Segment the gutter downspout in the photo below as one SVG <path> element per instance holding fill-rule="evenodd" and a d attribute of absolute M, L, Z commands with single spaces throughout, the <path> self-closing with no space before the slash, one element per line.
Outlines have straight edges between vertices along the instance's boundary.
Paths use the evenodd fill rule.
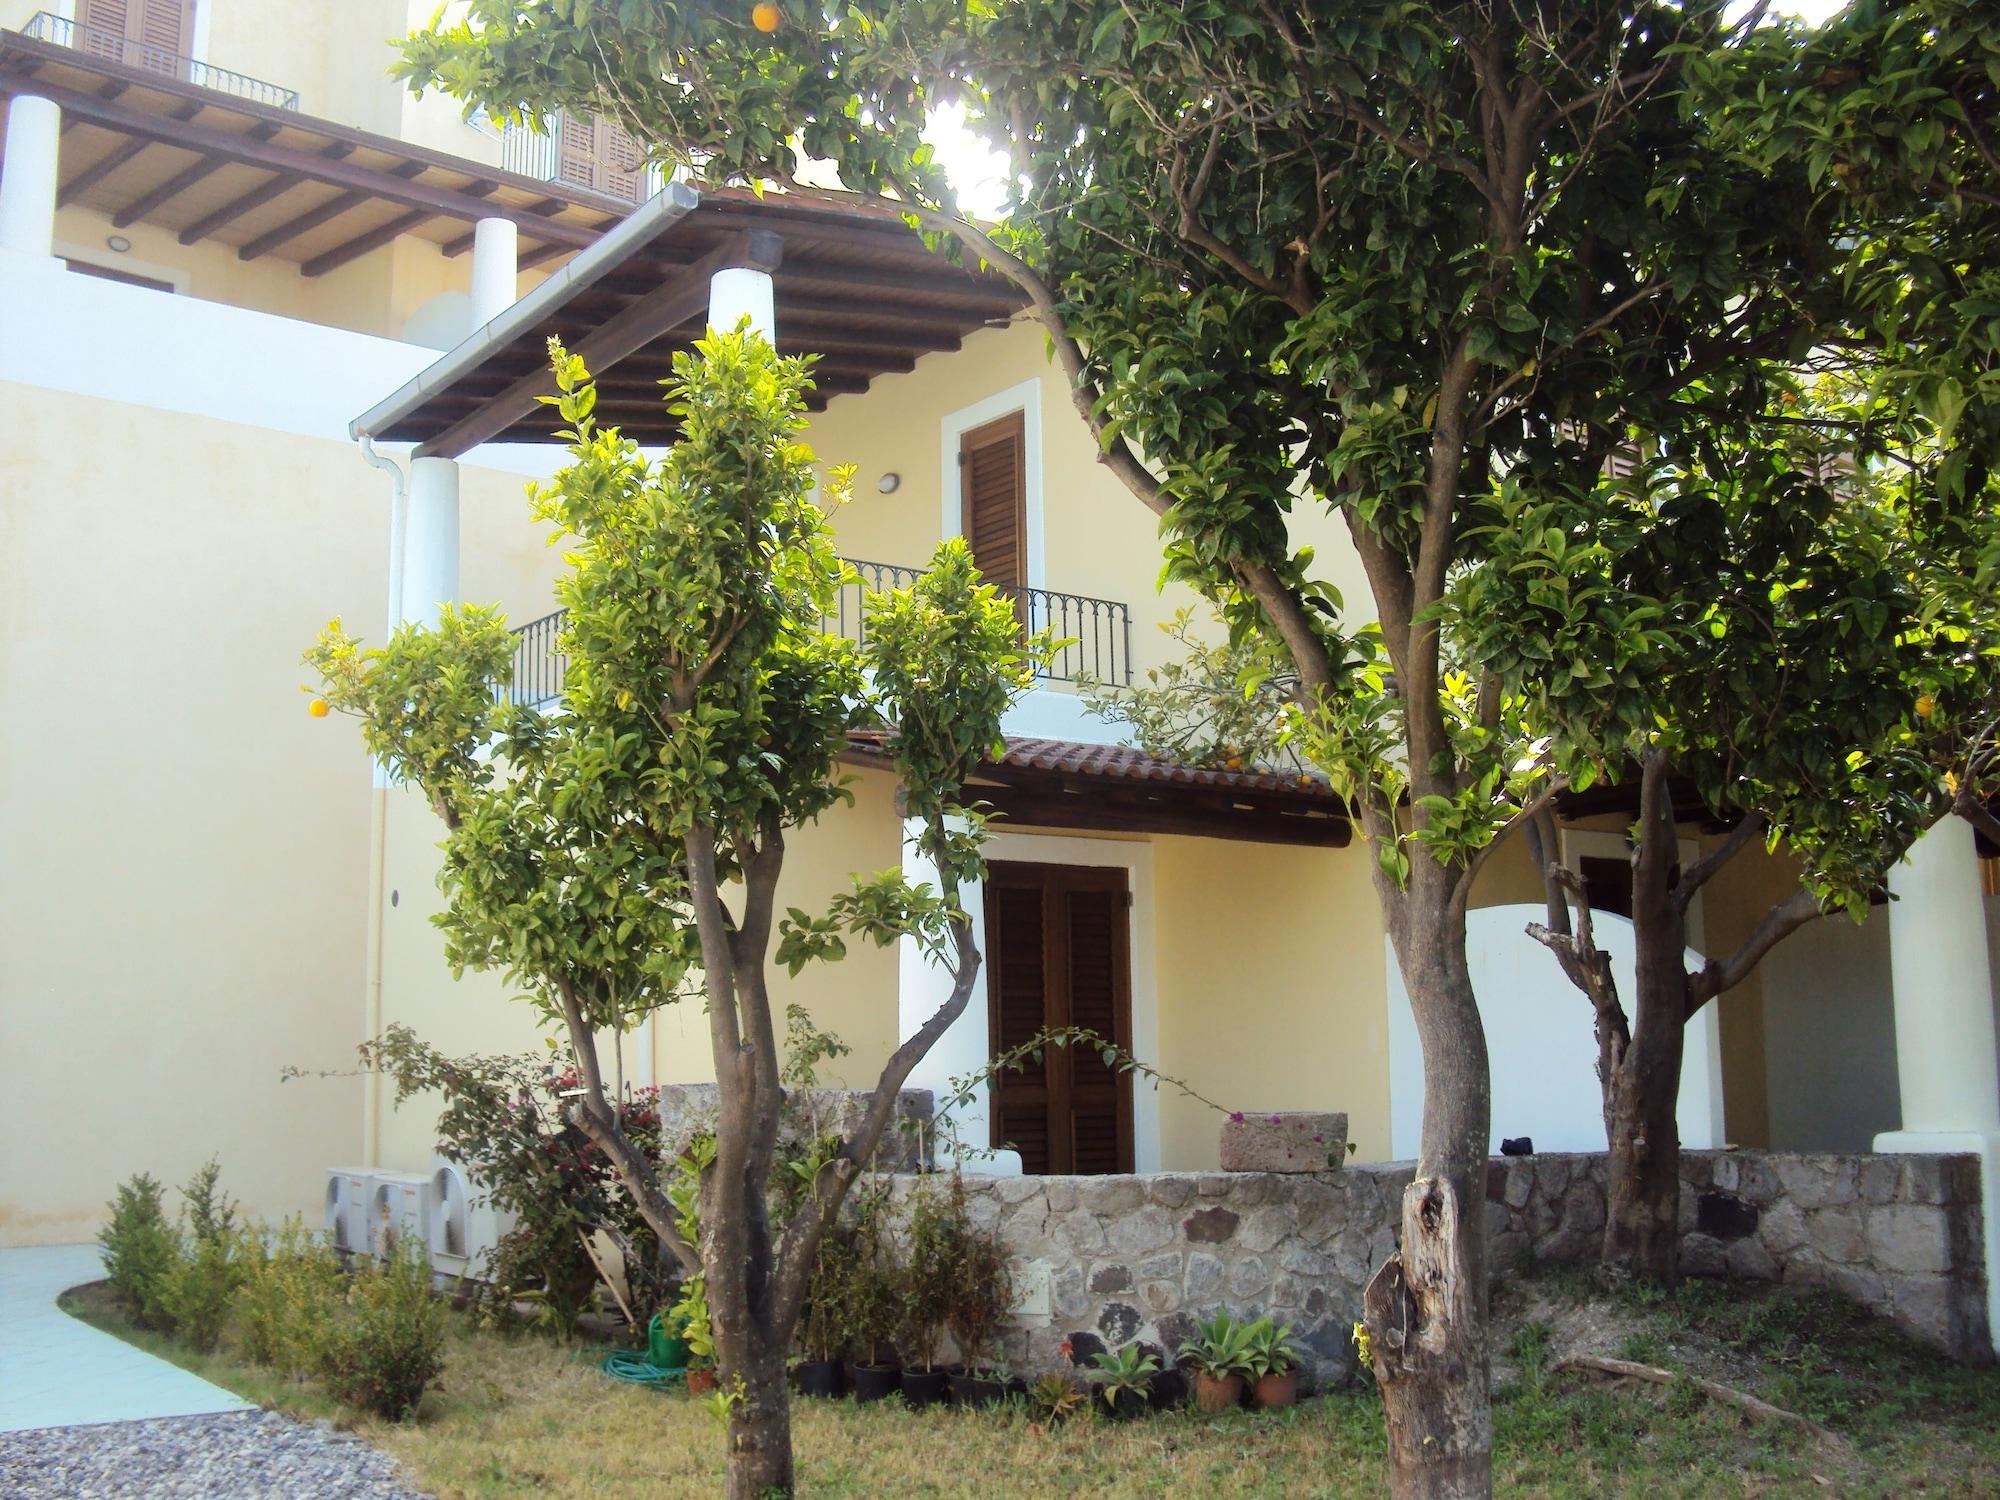
<path fill-rule="evenodd" d="M 367 1041 L 380 1042 L 383 1032 L 384 1000 L 384 949 L 388 775 L 379 761 L 372 776 L 364 1005 Z M 358 440 L 363 461 L 391 476 L 391 503 L 387 627 L 391 635 L 401 622 L 405 532 L 407 520 L 407 484 L 405 472 L 399 463 L 377 452 L 370 437 L 363 433 Z M 381 1164 L 382 1081 L 378 1070 L 370 1069 L 364 1076 L 364 1165 L 375 1168 Z"/>

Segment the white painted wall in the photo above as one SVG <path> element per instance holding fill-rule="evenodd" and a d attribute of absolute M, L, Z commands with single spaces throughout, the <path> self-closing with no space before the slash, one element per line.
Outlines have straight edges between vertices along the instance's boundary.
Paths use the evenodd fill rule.
<path fill-rule="evenodd" d="M 1531 1136 L 1537 1151 L 1603 1151 L 1606 1145 L 1590 1005 L 1565 977 L 1551 954 L 1525 934 L 1527 924 L 1545 917 L 1541 905 L 1519 904 L 1476 909 L 1468 916 L 1468 959 L 1487 1035 L 1492 1081 L 1492 1152 L 1503 1137 Z M 1395 1158 L 1415 1158 L 1421 1134 L 1423 1075 L 1421 1050 L 1407 993 L 1391 949 L 1387 966 L 1391 1140 Z M 1713 1004 L 1689 1024 L 1678 1115 L 1684 1147 L 1703 1148 L 1723 1144 L 1720 1032 Z M 1622 995 L 1631 994 L 1634 947 L 1630 920 L 1602 916 L 1595 921 L 1598 941 L 1610 954 Z"/>

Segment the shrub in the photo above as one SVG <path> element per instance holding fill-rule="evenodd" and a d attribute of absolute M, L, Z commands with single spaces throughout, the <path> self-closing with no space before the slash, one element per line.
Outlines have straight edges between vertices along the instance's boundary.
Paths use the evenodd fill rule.
<path fill-rule="evenodd" d="M 1011 1260 L 997 1230 L 976 1228 L 968 1218 L 963 1180 L 955 1175 L 947 1205 L 946 1228 L 955 1242 L 952 1260 L 956 1283 L 945 1316 L 967 1374 L 977 1374 L 983 1367 L 983 1358 L 1013 1306 L 1014 1288 Z"/>
<path fill-rule="evenodd" d="M 913 1194 L 907 1228 L 907 1249 L 903 1266 L 901 1325 L 907 1362 L 928 1371 L 936 1367 L 940 1336 L 959 1289 L 961 1244 L 948 1200 L 933 1186 L 926 1182 Z"/>
<path fill-rule="evenodd" d="M 316 1369 L 341 1298 L 344 1279 L 337 1256 L 328 1244 L 294 1216 L 268 1237 L 246 1231 L 240 1253 L 242 1275 L 235 1299 L 238 1332 L 245 1356 L 292 1378 Z"/>
<path fill-rule="evenodd" d="M 219 1188 L 219 1162 L 212 1156 L 193 1176 L 182 1189 L 184 1229 L 199 1243 L 228 1242 L 235 1238 L 238 1226 L 237 1204 Z"/>
<path fill-rule="evenodd" d="M 178 1236 L 164 1214 L 162 1186 L 148 1174 L 139 1173 L 118 1188 L 110 1207 L 111 1221 L 98 1235 L 109 1283 L 139 1326 L 153 1328 L 167 1327 L 160 1301 L 163 1280 L 180 1259 Z"/>
<path fill-rule="evenodd" d="M 442 1370 L 447 1314 L 444 1302 L 432 1293 L 429 1259 L 420 1247 L 396 1243 L 384 1260 L 361 1269 L 352 1279 L 345 1312 L 328 1328 L 320 1354 L 319 1369 L 330 1393 L 347 1406 L 398 1421 L 414 1411 L 424 1392 Z"/>
<path fill-rule="evenodd" d="M 175 1256 L 155 1286 L 159 1325 L 199 1352 L 212 1352 L 219 1343 L 241 1276 L 241 1267 L 235 1256 L 234 1236 L 189 1239 L 176 1247 Z"/>
<path fill-rule="evenodd" d="M 854 1191 L 855 1224 L 841 1305 L 842 1332 L 853 1355 L 862 1363 L 880 1366 L 894 1357 L 893 1341 L 902 1311 L 903 1280 L 901 1270 L 892 1260 L 884 1233 L 884 1220 L 887 1210 L 886 1190 L 880 1179 L 864 1179 Z"/>

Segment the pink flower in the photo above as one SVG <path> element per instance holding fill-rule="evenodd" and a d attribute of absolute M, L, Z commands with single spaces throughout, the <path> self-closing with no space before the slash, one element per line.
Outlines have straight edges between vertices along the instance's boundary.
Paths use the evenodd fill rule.
<path fill-rule="evenodd" d="M 1270 1117 L 1270 1123 L 1275 1124 L 1281 1124 L 1281 1115 L 1274 1113 Z"/>
<path fill-rule="evenodd" d="M 1240 1111 L 1232 1111 L 1229 1115 L 1230 1122 L 1242 1123 L 1244 1119 L 1244 1114 Z"/>
<path fill-rule="evenodd" d="M 1316 1143 L 1324 1144 L 1324 1137 L 1320 1134 L 1315 1134 L 1311 1139 Z"/>

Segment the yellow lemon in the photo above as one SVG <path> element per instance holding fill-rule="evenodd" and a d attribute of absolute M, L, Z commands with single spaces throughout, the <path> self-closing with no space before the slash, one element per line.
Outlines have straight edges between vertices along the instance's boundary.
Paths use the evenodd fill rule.
<path fill-rule="evenodd" d="M 780 12 L 777 4 L 766 2 L 754 5 L 751 13 L 753 25 L 761 32 L 770 33 L 777 31 L 780 22 Z"/>
<path fill-rule="evenodd" d="M 325 718 L 329 712 L 329 705 L 325 699 L 316 697 L 309 702 L 308 711 L 313 718 Z"/>
<path fill-rule="evenodd" d="M 1915 712 L 1919 718 L 1929 720 L 1935 714 L 1936 704 L 1933 695 L 1925 692 L 1917 698 L 1914 705 Z"/>

